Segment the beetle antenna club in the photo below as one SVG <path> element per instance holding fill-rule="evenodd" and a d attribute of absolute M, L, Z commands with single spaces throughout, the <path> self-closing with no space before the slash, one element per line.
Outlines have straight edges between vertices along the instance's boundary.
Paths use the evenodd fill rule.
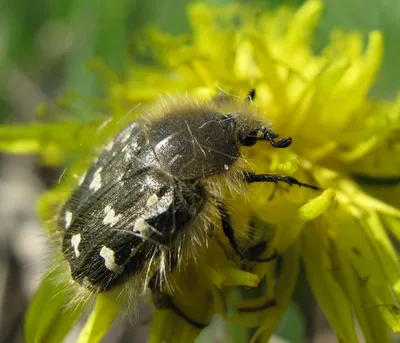
<path fill-rule="evenodd" d="M 274 139 L 275 138 L 279 136 L 277 135 L 266 128 L 262 128 L 261 130 L 264 130 L 264 139 L 268 140 L 273 147 L 276 148 L 285 148 L 289 147 L 292 143 L 292 139 L 291 137 L 287 137 L 279 140 L 275 142 Z"/>

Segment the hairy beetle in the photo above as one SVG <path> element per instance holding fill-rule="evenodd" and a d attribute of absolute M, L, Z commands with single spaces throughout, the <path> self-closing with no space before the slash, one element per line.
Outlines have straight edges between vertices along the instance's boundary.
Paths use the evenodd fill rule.
<path fill-rule="evenodd" d="M 263 123 L 247 106 L 239 106 L 237 111 L 221 113 L 217 103 L 196 101 L 185 98 L 167 100 L 147 118 L 130 123 L 107 146 L 80 182 L 61 211 L 58 224 L 63 236 L 62 252 L 69 264 L 73 279 L 93 292 L 107 291 L 125 282 L 136 275 L 146 275 L 146 283 L 156 293 L 164 276 L 179 263 L 188 237 L 195 235 L 198 243 L 207 239 L 209 213 L 218 213 L 221 219 L 223 230 L 234 250 L 241 256 L 245 256 L 235 240 L 235 235 L 219 184 L 232 183 L 240 187 L 246 183 L 263 182 L 283 182 L 313 188 L 317 187 L 304 184 L 291 177 L 268 174 L 255 174 L 246 169 L 246 165 L 240 162 L 243 148 L 255 145 L 261 141 L 266 141 L 276 148 L 286 148 L 292 143 L 291 137 L 278 140 L 268 123 Z"/>

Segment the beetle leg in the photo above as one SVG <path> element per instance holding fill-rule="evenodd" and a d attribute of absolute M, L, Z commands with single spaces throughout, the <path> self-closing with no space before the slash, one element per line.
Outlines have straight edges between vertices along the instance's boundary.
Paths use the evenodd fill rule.
<path fill-rule="evenodd" d="M 158 271 L 153 275 L 148 284 L 152 294 L 153 301 L 157 309 L 167 309 L 171 310 L 178 316 L 184 319 L 188 323 L 193 326 L 199 329 L 203 329 L 209 325 L 207 324 L 200 323 L 186 315 L 173 301 L 173 298 L 169 295 L 165 293 L 160 290 L 160 272 Z"/>
<path fill-rule="evenodd" d="M 240 248 L 235 238 L 234 231 L 231 223 L 229 211 L 226 208 L 220 201 L 218 207 L 220 214 L 222 225 L 223 231 L 229 242 L 232 248 L 238 256 L 242 259 L 248 259 L 249 261 L 262 262 L 268 262 L 277 259 L 278 255 L 277 251 L 274 251 L 272 255 L 268 257 L 264 258 L 258 258 L 264 251 L 266 247 L 266 241 L 262 241 L 251 247 L 245 252 Z"/>
<path fill-rule="evenodd" d="M 248 259 L 249 261 L 260 262 L 269 262 L 274 260 L 278 258 L 279 256 L 276 248 L 270 256 L 264 258 L 260 258 L 260 257 L 266 249 L 267 247 L 267 242 L 266 240 L 262 240 L 256 244 L 255 245 L 250 247 L 247 251 Z"/>
<path fill-rule="evenodd" d="M 231 221 L 229 211 L 228 211 L 223 203 L 219 202 L 218 204 L 218 208 L 220 215 L 220 219 L 221 217 L 223 231 L 229 242 L 232 248 L 238 256 L 242 259 L 243 259 L 247 258 L 247 254 L 244 253 L 239 247 L 235 238 L 234 232 Z"/>

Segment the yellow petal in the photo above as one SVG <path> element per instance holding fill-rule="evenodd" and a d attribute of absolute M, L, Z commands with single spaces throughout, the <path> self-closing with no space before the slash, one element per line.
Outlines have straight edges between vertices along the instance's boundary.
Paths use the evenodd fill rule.
<path fill-rule="evenodd" d="M 335 253 L 330 255 L 334 258 L 337 258 L 336 267 L 333 271 L 336 277 L 342 286 L 355 312 L 359 324 L 366 342 L 370 343 L 391 342 L 389 332 L 380 308 L 376 306 L 370 306 L 374 303 L 374 299 L 371 298 L 369 289 L 366 287 L 368 282 L 366 279 L 361 277 L 345 255 L 335 251 Z"/>

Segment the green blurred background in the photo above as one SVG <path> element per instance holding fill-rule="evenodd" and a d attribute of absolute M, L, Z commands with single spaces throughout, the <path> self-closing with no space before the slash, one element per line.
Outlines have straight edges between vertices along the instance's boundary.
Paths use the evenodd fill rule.
<path fill-rule="evenodd" d="M 193 1 L 187 0 L 162 1 L 158 0 L 137 1 L 83 0 L 0 0 L 0 44 L 0 122 L 34 121 L 36 104 L 44 100 L 51 108 L 54 97 L 72 91 L 90 98 L 100 94 L 100 86 L 95 74 L 86 67 L 93 58 L 100 58 L 106 66 L 123 76 L 134 49 L 132 35 L 145 25 L 150 23 L 155 24 L 165 31 L 175 34 L 189 32 L 190 28 L 186 16 L 186 7 Z M 385 53 L 383 67 L 369 96 L 380 99 L 393 99 L 400 88 L 400 0 L 326 0 L 323 18 L 315 37 L 314 47 L 317 52 L 326 44 L 331 28 L 338 28 L 361 32 L 366 35 L 370 30 L 379 29 L 385 34 Z M 327 325 L 315 304 L 305 282 L 300 282 L 296 291 L 297 305 L 291 306 L 278 331 L 280 337 L 288 342 L 307 342 L 312 332 L 313 342 L 331 342 L 333 337 Z M 10 184 L 9 177 L 23 166 L 32 172 L 29 177 L 22 175 L 23 180 L 39 175 L 39 185 L 33 193 L 37 195 L 44 189 L 42 173 L 37 171 L 35 161 L 17 161 L 0 159 L 1 170 L 0 183 Z M 20 312 L 16 311 L 8 320 L 0 321 L 1 327 L 0 342 L 7 342 L 12 337 L 12 341 L 19 342 L 21 337 L 5 335 L 21 322 Z M 12 249 L 0 259 L 7 265 L 13 260 L 16 268 L 23 268 L 25 261 L 19 262 L 18 250 L 14 255 L 13 244 L 7 245 L 0 244 L 0 248 Z M 272 8 L 280 5 L 284 1 L 274 0 L 249 0 L 244 2 Z M 78 108 L 75 115 L 90 118 L 90 108 Z M 2 286 L 0 277 L 0 299 L 10 293 L 9 286 Z M 21 304 L 11 304 L 9 308 L 25 308 L 27 299 L 25 293 Z M 203 342 L 209 341 L 210 334 L 216 336 L 214 327 L 203 335 Z M 236 329 L 219 324 L 218 329 L 232 332 Z M 9 272 L 6 276 L 8 282 L 22 282 L 19 280 L 10 281 L 15 273 Z M 243 332 L 236 331 L 237 342 L 242 341 Z M 34 217 L 32 210 L 21 209 L 19 211 Z M 299 5 L 304 1 L 285 1 L 293 6 Z M 8 309 L 2 300 L 3 319 Z M 56 173 L 51 174 L 49 184 L 58 177 Z M 21 225 L 12 223 L 9 231 Z M 220 0 L 215 2 L 226 3 L 230 0 Z M 7 224 L 1 223 L 3 232 Z"/>
<path fill-rule="evenodd" d="M 87 71 L 84 66 L 94 57 L 101 58 L 108 67 L 122 74 L 129 58 L 129 53 L 132 49 L 132 33 L 145 24 L 153 23 L 161 27 L 165 31 L 176 34 L 189 31 L 185 8 L 192 1 L 186 0 L 162 1 L 158 0 L 136 1 L 121 0 L 117 1 L 101 0 L 96 1 L 82 0 L 56 0 L 52 1 L 3 0 L 0 11 L 0 121 L 16 119 L 11 117 L 22 110 L 14 103 L 24 101 L 25 96 L 45 100 L 70 89 L 89 96 L 96 95 L 99 89 L 94 74 Z M 329 30 L 333 27 L 360 31 L 365 33 L 373 29 L 379 29 L 384 32 L 386 45 L 384 64 L 376 85 L 371 93 L 373 97 L 393 99 L 400 85 L 400 66 L 398 62 L 398 56 L 400 52 L 400 0 L 327 0 L 323 19 L 315 39 L 315 50 L 322 48 L 329 36 Z M 267 7 L 278 6 L 283 1 L 273 0 L 248 0 L 247 3 L 261 4 Z M 293 5 L 302 4 L 300 0 L 287 1 Z M 230 0 L 218 0 L 219 4 Z"/>

